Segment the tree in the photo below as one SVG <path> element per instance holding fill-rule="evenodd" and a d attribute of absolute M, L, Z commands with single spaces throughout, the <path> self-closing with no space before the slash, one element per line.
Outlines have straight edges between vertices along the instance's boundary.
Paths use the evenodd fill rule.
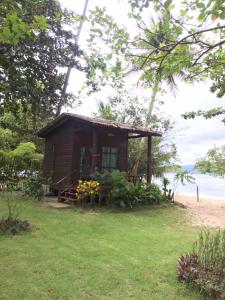
<path fill-rule="evenodd" d="M 2 130 L 2 135 L 3 133 L 2 140 L 0 136 L 0 149 L 5 149 L 4 144 L 8 144 L 8 149 L 13 149 L 21 142 L 33 142 L 37 147 L 38 151 L 43 151 L 43 141 L 37 137 L 34 131 L 33 126 L 33 117 L 28 108 L 25 112 L 22 107 L 18 105 L 18 109 L 15 113 L 5 110 L 0 114 L 0 126 Z M 40 118 L 36 118 L 36 127 L 40 129 L 43 125 L 43 120 Z M 50 116 L 49 119 L 50 121 Z"/>
<path fill-rule="evenodd" d="M 31 141 L 26 143 L 22 143 L 18 144 L 16 148 L 12 150 L 9 149 L 5 150 L 0 150 L 0 180 L 1 184 L 4 183 L 16 183 L 23 178 L 34 173 L 36 171 L 40 171 L 41 167 L 41 163 L 43 159 L 43 154 L 36 152 L 36 147 Z"/>
<path fill-rule="evenodd" d="M 107 119 L 139 126 L 145 126 L 147 116 L 146 111 L 148 107 L 148 101 L 145 99 L 140 99 L 137 97 L 130 95 L 126 90 L 115 96 L 108 99 L 108 103 L 105 104 L 100 102 L 97 116 Z M 169 120 L 161 116 L 152 115 L 150 125 L 153 130 L 160 130 L 163 134 L 163 138 L 153 138 L 153 174 L 157 176 L 161 176 L 163 172 L 171 168 L 175 163 L 177 159 L 177 154 L 175 145 L 172 137 L 173 123 Z M 130 175 L 135 176 L 146 174 L 147 158 L 147 141 L 143 138 L 142 142 L 138 139 L 133 139 L 129 141 L 129 155 L 128 159 Z"/>
<path fill-rule="evenodd" d="M 211 149 L 208 151 L 206 156 L 197 160 L 196 164 L 196 168 L 200 170 L 200 172 L 204 174 L 208 173 L 213 175 L 215 176 L 224 177 L 225 175 L 225 146 L 221 146 L 223 147 L 215 147 L 212 149 Z"/>
<path fill-rule="evenodd" d="M 148 31 L 152 38 L 157 37 L 157 31 L 151 30 L 149 25 L 143 22 L 141 16 L 143 10 L 147 10 L 153 9 L 163 16 L 168 22 L 164 22 L 165 30 L 170 31 L 170 38 L 163 40 L 161 44 L 153 43 L 147 39 L 140 38 L 144 47 L 150 50 L 141 56 L 145 63 L 141 67 L 147 69 L 149 74 L 156 73 L 161 75 L 168 74 L 172 71 L 177 70 L 186 81 L 201 80 L 207 78 L 211 79 L 212 83 L 211 92 L 217 92 L 217 96 L 222 97 L 225 93 L 224 84 L 224 77 L 225 55 L 224 47 L 225 43 L 225 6 L 224 1 L 216 0 L 212 0 L 202 1 L 198 0 L 188 1 L 183 1 L 181 5 L 172 0 L 130 0 L 133 15 L 137 20 L 138 26 L 142 28 L 142 37 Z M 186 118 L 194 117 L 200 115 L 207 118 L 225 114 L 225 110 L 221 106 L 211 111 L 205 111 L 193 112 L 185 114 Z M 175 13 L 179 8 L 179 14 Z"/>
<path fill-rule="evenodd" d="M 32 121 L 33 133 L 36 134 L 38 127 L 38 121 L 41 119 L 44 123 L 52 117 L 60 112 L 60 108 L 71 100 L 72 96 L 67 93 L 65 97 L 61 97 L 66 67 L 70 66 L 82 71 L 87 72 L 88 68 L 84 58 L 84 54 L 75 42 L 75 36 L 70 27 L 76 27 L 78 18 L 70 12 L 61 8 L 59 2 L 54 0 L 42 0 L 38 1 L 24 0 L 13 1 L 9 0 L 4 0 L 0 5 L 0 23 L 2 26 L 0 32 L 0 104 L 2 109 L 9 111 L 15 114 L 21 109 L 25 113 L 29 112 L 32 117 Z"/>

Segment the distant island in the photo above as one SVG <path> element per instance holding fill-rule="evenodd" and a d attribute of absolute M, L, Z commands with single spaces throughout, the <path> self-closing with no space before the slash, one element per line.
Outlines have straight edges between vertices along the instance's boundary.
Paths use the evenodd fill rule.
<path fill-rule="evenodd" d="M 185 164 L 187 165 L 183 165 L 181 166 L 182 170 L 186 171 L 192 174 L 200 174 L 199 170 L 195 168 L 195 166 L 191 164 Z"/>

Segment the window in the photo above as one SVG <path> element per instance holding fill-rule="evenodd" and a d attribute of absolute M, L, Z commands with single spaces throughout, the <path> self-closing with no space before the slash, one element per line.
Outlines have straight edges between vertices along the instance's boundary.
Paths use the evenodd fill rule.
<path fill-rule="evenodd" d="M 102 147 L 102 170 L 106 170 L 110 171 L 117 168 L 118 156 L 118 148 L 112 147 Z"/>

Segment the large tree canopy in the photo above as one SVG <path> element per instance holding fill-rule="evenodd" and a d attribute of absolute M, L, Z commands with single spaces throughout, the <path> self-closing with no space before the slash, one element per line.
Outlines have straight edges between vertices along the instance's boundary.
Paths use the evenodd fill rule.
<path fill-rule="evenodd" d="M 25 112 L 29 111 L 33 117 L 33 129 L 36 131 L 38 117 L 44 121 L 53 115 L 58 114 L 64 104 L 68 103 L 71 95 L 67 94 L 62 98 L 62 89 L 65 73 L 65 68 L 71 66 L 82 71 L 88 71 L 87 65 L 84 62 L 84 55 L 75 42 L 75 34 L 78 21 L 76 17 L 70 12 L 61 8 L 59 2 L 54 0 L 19 0 L 15 1 L 5 0 L 0 5 L 0 22 L 1 26 L 0 35 L 0 108 L 6 110 L 16 113 L 22 108 Z"/>
<path fill-rule="evenodd" d="M 225 67 L 225 53 L 224 49 L 225 41 L 225 5 L 224 1 L 218 0 L 212 0 L 202 1 L 198 0 L 177 2 L 172 0 L 144 0 L 138 1 L 134 0 L 130 0 L 133 16 L 137 19 L 137 23 L 142 31 L 137 38 L 136 44 L 139 51 L 133 54 L 141 61 L 139 68 L 144 70 L 148 74 L 156 73 L 162 76 L 168 75 L 175 72 L 187 81 L 194 81 L 209 78 L 212 82 L 211 92 L 215 92 L 219 98 L 225 95 L 224 81 L 225 75 L 224 71 Z M 198 115 L 208 118 L 225 114 L 221 99 L 221 106 L 209 111 L 200 111 L 185 114 L 185 118 L 192 118 Z M 149 24 L 144 22 L 141 17 L 143 10 L 149 11 L 149 15 L 153 7 L 157 16 L 161 16 L 155 27 L 150 27 Z M 159 34 L 159 24 L 163 30 L 160 43 L 156 43 Z"/>
<path fill-rule="evenodd" d="M 104 10 L 97 9 L 94 13 L 96 27 L 94 32 L 98 39 L 101 38 L 103 42 L 111 46 L 113 57 L 120 52 L 120 54 L 127 62 L 127 70 L 138 71 L 142 72 L 142 81 L 153 89 L 156 81 L 163 82 L 161 81 L 166 80 L 174 85 L 176 77 L 178 77 L 189 82 L 197 81 L 209 78 L 212 83 L 211 92 L 215 92 L 217 96 L 221 98 L 225 93 L 224 84 L 224 77 L 225 55 L 224 49 L 225 41 L 225 5 L 224 1 L 218 0 L 212 0 L 202 1 L 198 0 L 178 2 L 174 0 L 130 0 L 131 12 L 129 15 L 136 23 L 136 36 L 125 34 L 123 30 L 114 24 L 111 18 L 106 14 Z M 221 99 L 221 105 L 210 111 L 204 111 L 194 112 L 185 115 L 186 119 L 198 115 L 208 118 L 225 114 L 222 101 Z"/>

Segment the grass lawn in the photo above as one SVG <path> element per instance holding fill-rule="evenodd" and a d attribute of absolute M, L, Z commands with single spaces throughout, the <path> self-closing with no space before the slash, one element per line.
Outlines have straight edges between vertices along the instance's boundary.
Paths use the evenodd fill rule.
<path fill-rule="evenodd" d="M 0 299 L 106 299 L 148 299 L 152 300 L 203 299 L 197 294 L 176 281 L 176 264 L 179 256 L 191 249 L 192 242 L 196 239 L 197 230 L 184 223 L 185 215 L 181 208 L 160 206 L 152 208 L 126 212 L 110 211 L 103 210 L 94 212 L 84 212 L 74 209 L 68 209 L 60 210 L 43 207 L 41 203 L 34 202 L 22 199 L 18 199 L 21 209 L 20 219 L 29 219 L 34 226 L 31 232 L 11 237 L 0 236 Z M 6 211 L 5 201 L 0 197 L 0 218 Z"/>

